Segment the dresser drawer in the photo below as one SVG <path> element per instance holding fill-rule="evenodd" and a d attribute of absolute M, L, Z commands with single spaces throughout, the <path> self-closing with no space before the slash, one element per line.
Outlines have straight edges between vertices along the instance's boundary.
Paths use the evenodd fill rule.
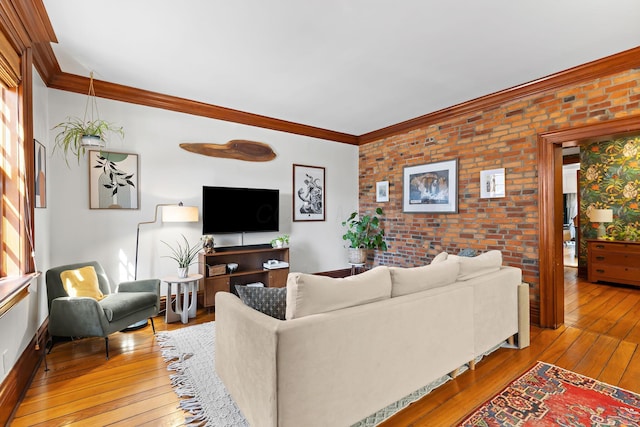
<path fill-rule="evenodd" d="M 589 266 L 589 280 L 593 282 L 598 280 L 618 283 L 622 283 L 640 285 L 640 267 L 634 267 L 614 265 L 597 264 Z"/>
<path fill-rule="evenodd" d="M 637 267 L 640 263 L 640 257 L 637 255 L 632 253 L 616 252 L 607 252 L 598 250 L 589 254 L 589 264 L 604 264 L 608 266 L 616 266 Z"/>
<path fill-rule="evenodd" d="M 640 245 L 636 243 L 614 242 L 600 241 L 589 241 L 589 248 L 594 251 L 616 252 L 621 253 L 625 253 L 639 255 L 640 253 Z"/>

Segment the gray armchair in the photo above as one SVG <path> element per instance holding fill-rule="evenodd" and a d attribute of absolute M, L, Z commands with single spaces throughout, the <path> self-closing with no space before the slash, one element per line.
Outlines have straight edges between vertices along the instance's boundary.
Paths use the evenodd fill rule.
<path fill-rule="evenodd" d="M 137 322 L 149 318 L 155 335 L 155 326 L 153 322 L 153 316 L 157 315 L 160 305 L 160 281 L 156 279 L 140 280 L 120 283 L 115 294 L 111 291 L 109 280 L 100 264 L 92 261 L 61 266 L 49 269 L 46 274 L 46 282 L 48 299 L 49 319 L 48 329 L 52 338 L 49 353 L 54 345 L 53 337 L 82 337 L 97 336 L 105 338 L 106 358 L 109 359 L 109 348 L 108 335 L 124 329 Z M 67 294 L 63 285 L 60 275 L 63 271 L 77 269 L 86 266 L 93 266 L 96 272 L 100 289 L 106 297 L 100 300 L 86 297 L 72 297 Z"/>

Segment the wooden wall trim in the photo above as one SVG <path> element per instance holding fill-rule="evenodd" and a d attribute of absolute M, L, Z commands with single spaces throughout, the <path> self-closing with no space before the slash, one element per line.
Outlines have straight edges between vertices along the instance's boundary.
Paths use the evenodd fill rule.
<path fill-rule="evenodd" d="M 0 386 L 0 425 L 9 425 L 14 413 L 28 388 L 44 355 L 45 345 L 38 346 L 39 350 L 36 349 L 36 336 L 34 336 L 21 355 L 14 366 Z"/>
<path fill-rule="evenodd" d="M 359 145 L 357 136 L 282 120 L 205 103 L 121 85 L 98 80 L 94 80 L 95 96 L 131 103 L 221 120 L 296 134 L 350 144 Z M 52 88 L 85 94 L 88 90 L 89 79 L 85 77 L 61 72 L 52 77 L 47 84 Z"/>
<path fill-rule="evenodd" d="M 526 83 L 462 103 L 387 127 L 364 134 L 359 137 L 360 145 L 364 144 L 419 128 L 443 122 L 454 117 L 491 108 L 529 96 L 580 82 L 586 81 L 640 67 L 640 46 L 632 49 L 575 67 Z"/>
<path fill-rule="evenodd" d="M 567 129 L 543 133 L 538 136 L 539 215 L 539 239 L 540 297 L 539 306 L 540 326 L 555 328 L 561 325 L 564 321 L 564 283 L 562 241 L 562 227 L 561 212 L 554 207 L 562 204 L 556 198 L 561 197 L 562 192 L 557 190 L 561 183 L 561 150 L 563 145 L 567 144 L 572 145 L 619 137 L 640 131 L 640 118 L 636 115 Z"/>

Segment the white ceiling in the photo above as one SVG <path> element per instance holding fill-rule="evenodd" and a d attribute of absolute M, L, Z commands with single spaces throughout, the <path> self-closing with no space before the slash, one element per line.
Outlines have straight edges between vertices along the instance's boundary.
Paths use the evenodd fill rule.
<path fill-rule="evenodd" d="M 98 79 L 280 119 L 356 135 L 366 133 L 510 87 L 515 86 L 640 45 L 640 2 L 636 0 L 486 0 L 482 1 L 410 0 L 228 0 L 43 0 L 59 43 L 52 46 L 63 72 L 88 76 L 91 70 Z"/>

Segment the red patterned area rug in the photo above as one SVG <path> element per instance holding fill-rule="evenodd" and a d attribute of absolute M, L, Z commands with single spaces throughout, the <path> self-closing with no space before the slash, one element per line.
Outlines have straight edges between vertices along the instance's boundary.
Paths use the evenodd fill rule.
<path fill-rule="evenodd" d="M 546 363 L 538 362 L 535 366 L 517 379 L 501 392 L 489 401 L 485 403 L 459 425 L 464 427 L 525 426 L 611 426 L 640 427 L 640 395 Z"/>

